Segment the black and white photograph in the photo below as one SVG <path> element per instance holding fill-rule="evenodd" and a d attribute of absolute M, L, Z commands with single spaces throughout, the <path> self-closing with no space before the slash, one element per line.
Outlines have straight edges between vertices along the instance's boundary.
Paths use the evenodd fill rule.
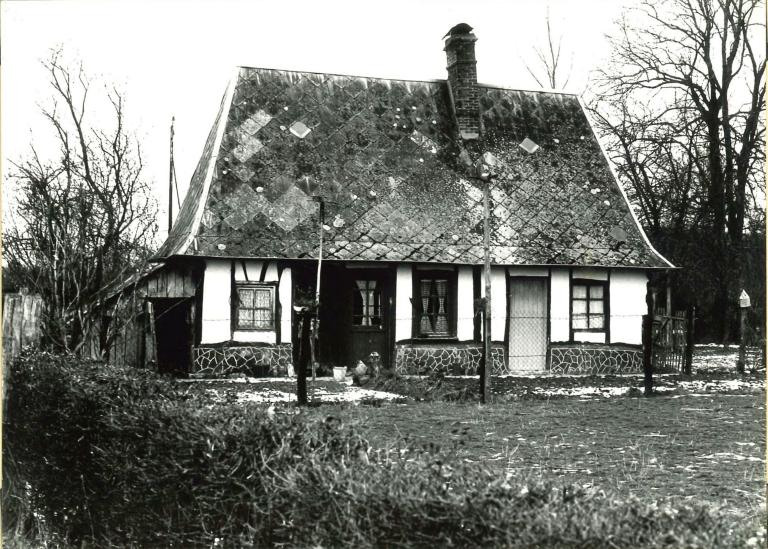
<path fill-rule="evenodd" d="M 0 172 L 2 176 L 2 545 L 13 549 L 118 548 L 622 548 L 767 548 L 766 403 L 766 8 L 764 0 L 284 0 L 90 0 L 1 0 L 0 5 Z"/>

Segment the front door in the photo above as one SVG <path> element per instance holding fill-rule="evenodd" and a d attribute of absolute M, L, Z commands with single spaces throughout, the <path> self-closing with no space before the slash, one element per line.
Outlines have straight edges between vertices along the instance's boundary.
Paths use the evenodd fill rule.
<path fill-rule="evenodd" d="M 371 353 L 375 352 L 379 354 L 381 366 L 385 367 L 389 366 L 389 313 L 392 309 L 391 275 L 387 272 L 362 270 L 350 271 L 351 309 L 350 308 L 351 331 L 349 366 L 353 367 L 361 360 L 367 363 Z"/>
<path fill-rule="evenodd" d="M 512 373 L 532 373 L 545 371 L 546 367 L 548 314 L 547 313 L 547 295 L 546 278 L 535 277 L 510 278 L 509 295 L 509 366 Z"/>

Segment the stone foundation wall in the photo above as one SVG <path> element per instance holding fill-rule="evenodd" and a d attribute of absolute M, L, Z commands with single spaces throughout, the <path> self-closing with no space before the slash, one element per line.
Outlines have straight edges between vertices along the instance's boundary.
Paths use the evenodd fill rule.
<path fill-rule="evenodd" d="M 473 342 L 468 344 L 456 343 L 443 343 L 425 344 L 417 343 L 396 345 L 395 369 L 398 374 L 420 375 L 427 375 L 438 372 L 449 375 L 477 375 L 482 353 L 482 345 Z M 506 372 L 504 346 L 495 343 L 492 348 L 493 374 L 501 374 Z"/>
<path fill-rule="evenodd" d="M 292 343 L 282 343 L 277 345 L 265 346 L 202 346 L 193 349 L 193 363 L 191 375 L 195 377 L 222 377 L 229 374 L 240 373 L 250 376 L 286 376 L 292 364 Z"/>
<path fill-rule="evenodd" d="M 553 344 L 550 348 L 551 363 L 549 372 L 554 375 L 577 374 L 609 374 L 642 373 L 643 354 L 641 348 L 627 346 L 617 347 L 612 347 L 592 345 L 570 344 Z"/>

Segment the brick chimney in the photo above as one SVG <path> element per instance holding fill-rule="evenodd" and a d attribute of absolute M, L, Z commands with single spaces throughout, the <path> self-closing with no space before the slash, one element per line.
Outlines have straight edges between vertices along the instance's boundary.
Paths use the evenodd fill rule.
<path fill-rule="evenodd" d="M 465 23 L 460 23 L 451 28 L 446 35 L 444 51 L 446 52 L 449 90 L 454 114 L 458 128 L 460 137 L 465 140 L 479 139 L 480 123 L 475 50 L 475 43 L 478 39 L 472 32 L 472 27 Z"/>

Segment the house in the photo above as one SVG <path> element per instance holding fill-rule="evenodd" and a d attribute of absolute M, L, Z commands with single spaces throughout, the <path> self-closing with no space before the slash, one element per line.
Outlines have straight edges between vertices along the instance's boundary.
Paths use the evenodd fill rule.
<path fill-rule="evenodd" d="M 564 92 L 514 90 L 476 83 L 475 35 L 468 25 L 456 25 L 444 39 L 449 78 L 439 81 L 412 81 L 243 67 L 237 69 L 222 101 L 175 224 L 154 259 L 196 286 L 154 295 L 157 355 L 176 356 L 177 367 L 194 375 L 222 375 L 232 372 L 283 375 L 291 372 L 297 351 L 296 305 L 314 299 L 321 235 L 323 256 L 320 293 L 319 362 L 329 365 L 353 365 L 377 352 L 383 365 L 404 373 L 476 373 L 481 355 L 481 322 L 474 305 L 483 295 L 484 223 L 483 188 L 489 184 L 493 373 L 560 373 L 641 371 L 641 327 L 650 272 L 673 267 L 650 244 L 615 177 L 578 97 Z M 482 158 L 493 158 L 494 168 L 488 183 L 472 168 Z"/>

